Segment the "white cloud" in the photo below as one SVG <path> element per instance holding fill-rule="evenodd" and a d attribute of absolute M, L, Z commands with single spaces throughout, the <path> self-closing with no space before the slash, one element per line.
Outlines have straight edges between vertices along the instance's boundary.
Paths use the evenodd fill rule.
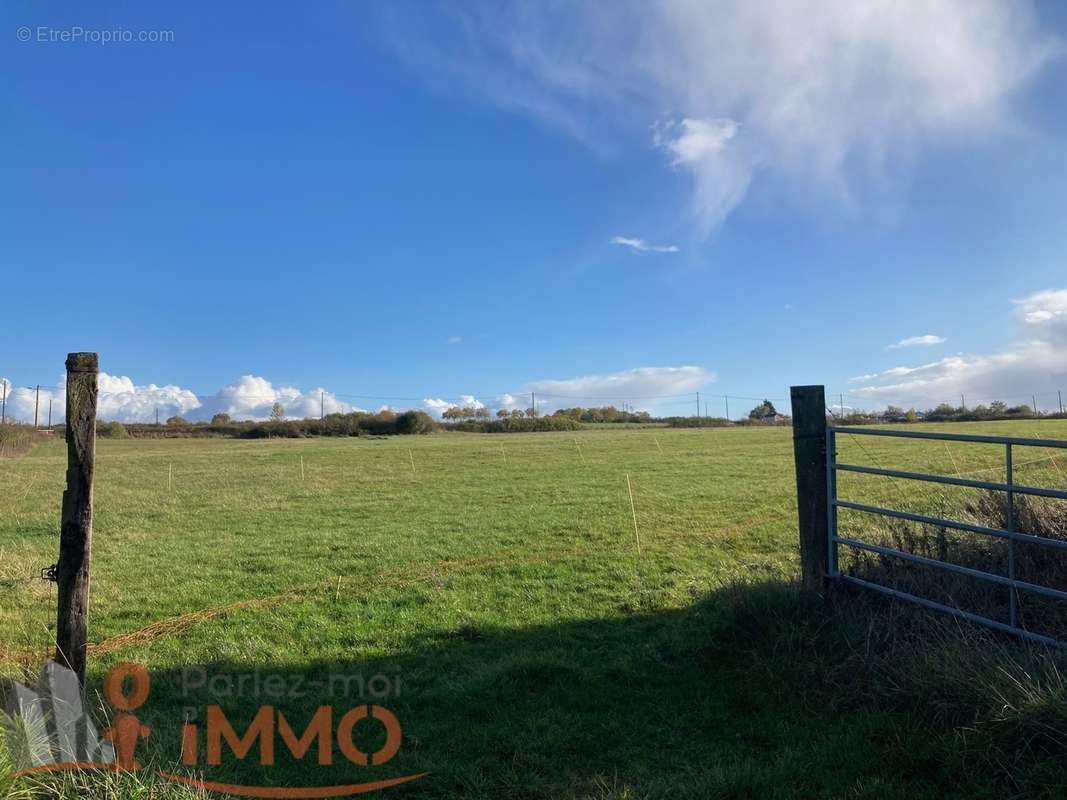
<path fill-rule="evenodd" d="M 1046 410 L 1058 407 L 1057 391 L 1067 387 L 1067 290 L 1041 291 L 1016 302 L 1021 310 L 1020 319 L 1026 336 L 1004 350 L 994 353 L 960 354 L 913 366 L 902 365 L 852 379 L 864 385 L 850 394 L 859 401 L 865 401 L 873 406 L 892 404 L 925 408 L 944 402 L 958 404 L 962 394 L 969 405 L 1000 399 L 1010 403 L 1030 403 L 1031 395 L 1037 395 L 1039 407 Z"/>
<path fill-rule="evenodd" d="M 636 252 L 678 253 L 680 249 L 675 245 L 650 245 L 644 239 L 615 236 L 610 241 L 611 244 L 627 247 Z"/>
<path fill-rule="evenodd" d="M 115 420 L 131 422 L 153 422 L 157 408 L 161 421 L 172 415 L 184 415 L 199 408 L 201 404 L 194 392 L 174 385 L 158 386 L 154 384 L 136 385 L 129 377 L 112 375 L 101 371 L 98 377 L 98 396 L 97 415 L 100 420 Z M 8 397 L 8 417 L 31 424 L 35 417 L 35 407 L 39 424 L 44 425 L 48 418 L 50 400 L 52 423 L 62 422 L 65 417 L 65 375 L 61 375 L 55 387 L 42 387 L 38 400 L 36 389 L 24 387 L 13 390 Z"/>
<path fill-rule="evenodd" d="M 741 201 L 746 193 L 752 178 L 753 162 L 735 149 L 727 149 L 730 142 L 737 135 L 738 125 L 731 119 L 696 119 L 686 118 L 675 124 L 669 123 L 656 125 L 653 142 L 671 155 L 671 165 L 688 170 L 694 182 L 692 213 L 698 221 L 699 229 L 706 235 L 720 224 Z"/>
<path fill-rule="evenodd" d="M 557 379 L 533 381 L 527 387 L 537 394 L 538 409 L 546 409 L 582 405 L 607 405 L 629 400 L 644 408 L 654 408 L 660 399 L 696 391 L 716 379 L 715 373 L 694 365 L 677 367 L 652 367 L 638 368 L 607 374 L 596 374 L 561 380 Z"/>
<path fill-rule="evenodd" d="M 487 404 L 472 395 L 462 395 L 453 401 L 435 396 L 422 399 L 421 408 L 439 419 L 442 412 L 453 406 L 512 410 L 529 408 L 531 400 L 531 391 L 536 396 L 537 408 L 543 414 L 563 407 L 620 404 L 628 400 L 637 407 L 651 410 L 672 397 L 696 391 L 716 379 L 714 373 L 699 366 L 639 368 L 606 374 L 595 374 L 567 379 L 547 379 L 528 382 L 522 392 L 500 394 Z"/>
<path fill-rule="evenodd" d="M 276 388 L 271 381 L 259 376 L 243 375 L 238 381 L 225 387 L 210 398 L 205 398 L 205 408 L 208 416 L 217 413 L 226 413 L 236 420 L 262 420 L 270 417 L 272 407 L 275 402 L 282 404 L 286 418 L 316 418 L 322 413 L 347 413 L 358 409 L 350 404 L 339 400 L 336 396 L 320 387 L 306 392 L 292 386 L 281 386 Z"/>
<path fill-rule="evenodd" d="M 439 418 L 442 412 L 450 408 L 455 404 L 443 399 L 437 398 L 425 398 L 422 402 L 422 409 L 433 416 Z"/>
<path fill-rule="evenodd" d="M 35 408 L 37 412 L 36 418 L 40 427 L 48 423 L 49 401 L 51 401 L 51 418 L 54 423 L 63 420 L 65 405 L 65 390 L 62 386 L 56 387 L 42 387 L 38 393 L 36 387 L 21 387 L 6 379 L 0 379 L 6 382 L 7 390 L 5 416 L 7 420 L 26 423 L 33 423 L 35 419 Z"/>
<path fill-rule="evenodd" d="M 524 398 L 519 398 L 509 393 L 505 393 L 496 397 L 495 406 L 499 409 L 513 410 L 516 409 L 524 409 L 528 407 L 528 403 L 524 402 Z"/>
<path fill-rule="evenodd" d="M 327 414 L 360 410 L 320 387 L 304 392 L 293 386 L 276 387 L 266 378 L 247 375 L 213 395 L 202 396 L 176 385 L 136 384 L 131 378 L 100 372 L 98 380 L 98 415 L 99 420 L 146 423 L 155 421 L 157 411 L 161 422 L 172 416 L 182 416 L 191 420 L 208 419 L 215 413 L 223 412 L 238 420 L 269 418 L 272 404 L 280 401 L 288 418 L 319 417 L 320 409 Z M 65 415 L 65 375 L 61 375 L 56 387 L 42 387 L 39 402 L 35 400 L 35 388 L 9 388 L 8 417 L 24 422 L 33 422 L 36 402 L 39 423 L 43 425 L 47 419 L 49 399 L 52 401 L 52 422 L 63 422 Z"/>
<path fill-rule="evenodd" d="M 447 343 L 451 345 L 457 345 L 462 343 L 463 339 L 461 336 L 456 335 L 448 337 Z"/>
<path fill-rule="evenodd" d="M 1046 290 L 1014 302 L 1021 307 L 1023 321 L 1028 324 L 1033 325 L 1047 324 L 1047 329 L 1054 329 L 1056 335 L 1063 335 L 1067 330 L 1067 290 Z"/>
<path fill-rule="evenodd" d="M 436 81 L 456 80 L 506 109 L 531 116 L 580 139 L 601 153 L 619 152 L 625 139 L 668 114 L 677 122 L 657 125 L 654 138 L 676 167 L 690 172 L 694 183 L 693 213 L 701 231 L 711 231 L 743 200 L 751 182 L 761 171 L 780 178 L 806 197 L 814 190 L 852 207 L 865 194 L 889 192 L 920 150 L 1011 130 L 1018 125 L 1011 105 L 1015 91 L 1063 50 L 1058 39 L 1040 29 L 1032 3 L 995 0 L 868 0 L 864 2 L 749 2 L 745 0 L 618 0 L 607 14 L 599 3 L 501 4 L 489 1 L 448 6 L 455 26 L 427 25 L 423 35 L 413 21 L 396 22 L 397 48 Z"/>
<path fill-rule="evenodd" d="M 148 422 L 154 421 L 156 408 L 161 421 L 170 416 L 178 415 L 183 416 L 199 408 L 202 404 L 193 392 L 174 385 L 158 386 L 154 384 L 137 385 L 128 377 L 110 375 L 101 371 L 99 377 L 98 418 L 108 420 Z"/>
<path fill-rule="evenodd" d="M 887 349 L 898 349 L 915 346 L 930 346 L 944 343 L 947 341 L 945 337 L 929 334 L 905 338 L 888 346 Z"/>
<path fill-rule="evenodd" d="M 477 409 L 486 407 L 487 406 L 472 395 L 461 395 L 456 401 L 450 401 L 445 399 L 428 397 L 423 400 L 420 408 L 436 418 L 440 418 L 442 412 L 452 407 L 458 407 L 462 408 L 469 407 Z"/>

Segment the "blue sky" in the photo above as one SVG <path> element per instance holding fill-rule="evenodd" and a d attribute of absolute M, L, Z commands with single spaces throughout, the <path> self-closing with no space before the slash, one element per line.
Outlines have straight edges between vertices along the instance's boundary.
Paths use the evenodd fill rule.
<path fill-rule="evenodd" d="M 662 0 L 603 4 L 272 3 L 83 5 L 10 2 L 0 10 L 3 124 L 0 174 L 3 343 L 0 372 L 15 387 L 58 384 L 67 351 L 100 351 L 106 415 L 133 420 L 160 413 L 263 415 L 275 397 L 293 414 L 317 413 L 321 390 L 332 408 L 439 407 L 468 395 L 492 407 L 524 403 L 519 393 L 540 390 L 545 406 L 623 402 L 660 412 L 687 413 L 698 389 L 721 414 L 721 395 L 785 397 L 791 383 L 823 383 L 850 406 L 925 405 L 958 398 L 1056 401 L 1056 389 L 1067 389 L 1067 60 L 1067 13 L 1058 4 L 980 2 L 781 5 Z M 24 389 L 10 406 L 23 416 L 33 408 Z"/>

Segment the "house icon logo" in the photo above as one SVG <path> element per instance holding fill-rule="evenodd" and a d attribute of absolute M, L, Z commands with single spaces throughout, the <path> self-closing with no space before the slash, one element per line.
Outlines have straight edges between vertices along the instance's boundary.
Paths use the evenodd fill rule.
<path fill-rule="evenodd" d="M 77 676 L 70 670 L 50 660 L 44 665 L 38 687 L 31 688 L 15 683 L 11 686 L 2 733 L 15 766 L 21 772 L 41 772 L 92 766 L 111 768 L 117 767 L 115 746 L 108 740 L 107 731 L 101 736 L 86 708 Z"/>

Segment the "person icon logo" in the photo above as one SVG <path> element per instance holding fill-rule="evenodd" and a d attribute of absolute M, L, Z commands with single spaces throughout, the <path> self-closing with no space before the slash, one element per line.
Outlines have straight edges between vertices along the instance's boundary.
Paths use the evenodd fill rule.
<path fill-rule="evenodd" d="M 151 732 L 150 727 L 143 725 L 137 715 L 132 713 L 142 706 L 148 697 L 151 685 L 149 674 L 143 666 L 131 663 L 121 663 L 112 668 L 105 679 L 104 694 L 109 704 L 119 712 L 110 726 L 104 732 L 104 737 L 112 742 L 115 750 L 115 770 L 120 771 L 136 771 L 142 767 L 134 755 L 139 739 L 147 739 Z"/>

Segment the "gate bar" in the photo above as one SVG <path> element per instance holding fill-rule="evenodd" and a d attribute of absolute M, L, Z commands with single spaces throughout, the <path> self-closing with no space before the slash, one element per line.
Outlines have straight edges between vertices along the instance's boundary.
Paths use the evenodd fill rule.
<path fill-rule="evenodd" d="M 908 553 L 894 549 L 844 537 L 835 537 L 835 541 L 848 546 L 911 562 L 933 567 L 1010 587 L 1040 594 L 1060 600 L 1067 600 L 1067 592 L 998 575 L 980 570 L 926 557 Z"/>
<path fill-rule="evenodd" d="M 931 609 L 947 613 L 953 616 L 1055 648 L 1063 648 L 1067 646 L 1064 642 L 1019 628 L 970 612 L 885 586 L 842 573 L 839 580 L 900 599 L 910 601 Z"/>
<path fill-rule="evenodd" d="M 938 518 L 920 514 L 899 511 L 842 500 L 836 500 L 835 505 L 839 507 L 943 527 L 962 531 L 973 532 L 996 537 L 1067 550 L 1067 540 L 1059 540 L 977 525 Z"/>
<path fill-rule="evenodd" d="M 1033 487 L 1011 483 L 1002 483 L 976 480 L 874 467 L 841 463 L 835 463 L 834 468 L 838 470 L 912 480 L 916 480 L 964 487 L 1023 494 L 1067 500 L 1067 491 L 1037 487 Z"/>
<path fill-rule="evenodd" d="M 1009 443 L 1017 446 L 1048 447 L 1067 449 L 1067 440 L 1055 439 L 1026 438 L 957 434 L 923 431 L 904 431 L 892 429 L 879 429 L 860 427 L 849 427 L 833 426 L 834 431 L 843 433 L 904 438 L 920 438 L 940 440 L 969 442 L 1001 445 Z"/>

